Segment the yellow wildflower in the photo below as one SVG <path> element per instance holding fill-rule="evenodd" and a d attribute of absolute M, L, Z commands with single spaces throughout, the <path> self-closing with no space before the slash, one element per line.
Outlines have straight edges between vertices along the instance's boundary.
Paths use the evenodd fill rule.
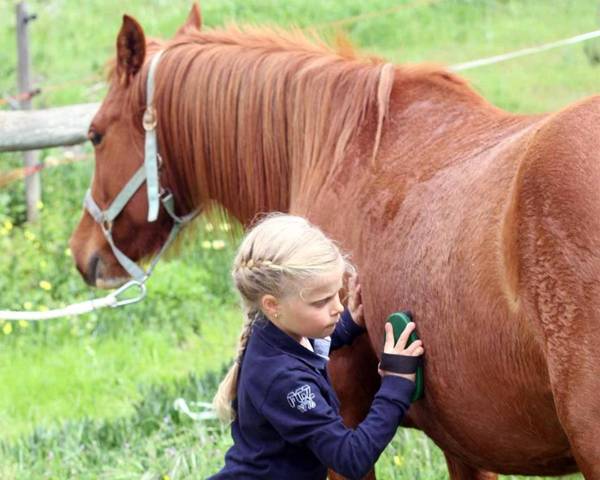
<path fill-rule="evenodd" d="M 206 223 L 205 227 L 206 231 L 211 232 L 214 230 L 214 227 L 212 223 Z"/>
<path fill-rule="evenodd" d="M 72 256 L 72 253 L 70 248 L 66 248 L 64 252 L 65 255 L 69 257 Z"/>
<path fill-rule="evenodd" d="M 35 236 L 31 231 L 27 230 L 24 233 L 24 235 L 26 239 L 31 241 L 35 240 L 36 237 Z"/>
<path fill-rule="evenodd" d="M 403 464 L 403 458 L 400 456 L 397 455 L 393 457 L 394 464 L 397 466 L 402 466 Z"/>
<path fill-rule="evenodd" d="M 5 323 L 2 329 L 4 334 L 7 335 L 11 334 L 13 329 L 12 326 L 13 325 L 9 322 Z"/>
<path fill-rule="evenodd" d="M 52 287 L 51 283 L 45 280 L 43 280 L 39 282 L 39 286 L 44 290 L 48 291 L 52 289 Z"/>
<path fill-rule="evenodd" d="M 23 320 L 19 320 L 18 325 L 23 329 L 25 329 L 29 327 L 29 323 L 27 321 Z"/>
<path fill-rule="evenodd" d="M 220 225 L 220 229 L 223 231 L 228 231 L 232 228 L 231 227 L 229 223 L 221 223 Z"/>
<path fill-rule="evenodd" d="M 165 474 L 164 476 L 163 474 L 162 480 L 171 480 L 169 475 Z"/>
<path fill-rule="evenodd" d="M 36 203 L 36 207 L 38 210 L 42 210 L 44 207 L 44 205 L 42 201 L 39 201 Z"/>
<path fill-rule="evenodd" d="M 9 220 L 5 220 L 3 223 L 1 228 L 0 229 L 0 234 L 1 236 L 5 236 L 9 234 L 13 227 L 13 225 L 11 221 Z"/>
<path fill-rule="evenodd" d="M 43 305 L 42 304 L 39 308 L 39 310 L 44 312 L 49 310 L 49 308 L 47 306 Z"/>
<path fill-rule="evenodd" d="M 23 308 L 26 310 L 30 310 L 34 307 L 33 306 L 32 302 L 27 301 L 23 303 Z"/>
<path fill-rule="evenodd" d="M 212 247 L 213 249 L 218 250 L 223 249 L 225 246 L 225 242 L 222 240 L 215 240 L 213 241 L 212 242 Z"/>
<path fill-rule="evenodd" d="M 211 243 L 210 241 L 206 240 L 204 241 L 203 241 L 201 245 L 203 249 L 210 249 L 212 244 Z"/>

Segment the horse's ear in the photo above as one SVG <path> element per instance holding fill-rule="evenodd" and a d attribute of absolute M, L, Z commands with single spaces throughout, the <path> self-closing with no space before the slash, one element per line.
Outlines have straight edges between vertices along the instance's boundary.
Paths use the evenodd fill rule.
<path fill-rule="evenodd" d="M 195 30 L 199 31 L 201 29 L 201 25 L 202 21 L 200 9 L 198 3 L 194 2 L 186 20 L 184 24 L 180 27 L 176 33 L 178 35 L 189 32 L 191 30 Z"/>
<path fill-rule="evenodd" d="M 117 38 L 117 72 L 120 78 L 125 78 L 127 82 L 140 70 L 144 62 L 146 47 L 146 43 L 143 30 L 139 23 L 133 18 L 124 14 L 121 28 Z"/>

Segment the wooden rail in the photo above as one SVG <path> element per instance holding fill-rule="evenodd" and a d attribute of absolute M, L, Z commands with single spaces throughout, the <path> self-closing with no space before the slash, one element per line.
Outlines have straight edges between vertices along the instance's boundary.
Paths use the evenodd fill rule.
<path fill-rule="evenodd" d="M 101 103 L 89 103 L 41 110 L 19 111 L 0 111 L 0 152 L 32 150 L 53 147 L 78 144 L 87 141 L 87 132 L 92 119 Z"/>

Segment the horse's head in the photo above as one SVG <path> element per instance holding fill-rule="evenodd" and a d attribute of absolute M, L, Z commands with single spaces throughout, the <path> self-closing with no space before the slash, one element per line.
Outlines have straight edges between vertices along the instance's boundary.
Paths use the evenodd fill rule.
<path fill-rule="evenodd" d="M 158 251 L 166 240 L 173 222 L 162 207 L 155 222 L 148 222 L 149 204 L 146 181 L 131 187 L 131 194 L 127 195 L 122 209 L 115 208 L 115 200 L 144 163 L 145 130 L 143 124 L 146 96 L 146 79 L 151 58 L 161 47 L 162 41 L 146 39 L 143 30 L 136 20 L 125 15 L 117 40 L 116 64 L 110 80 L 109 91 L 91 124 L 88 136 L 95 148 L 95 168 L 90 191 L 82 217 L 70 240 L 70 246 L 78 269 L 87 283 L 103 288 L 115 287 L 127 280 L 131 273 L 123 265 L 123 260 L 117 258 L 119 251 L 133 261 L 137 261 Z M 187 20 L 176 35 L 200 28 L 200 15 L 198 7 L 194 5 Z M 109 208 L 119 212 L 114 218 L 107 219 L 98 213 Z M 109 245 L 111 236 L 115 246 Z"/>

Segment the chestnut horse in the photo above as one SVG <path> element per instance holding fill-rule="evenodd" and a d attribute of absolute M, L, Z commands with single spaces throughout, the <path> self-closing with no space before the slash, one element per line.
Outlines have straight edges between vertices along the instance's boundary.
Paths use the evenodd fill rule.
<path fill-rule="evenodd" d="M 156 68 L 154 100 L 156 112 L 161 185 L 173 192 L 179 216 L 216 204 L 246 225 L 260 212 L 276 210 L 304 215 L 331 234 L 353 258 L 360 272 L 368 334 L 330 360 L 330 366 L 346 423 L 354 426 L 365 416 L 378 383 L 376 364 L 388 313 L 410 307 L 427 350 L 424 398 L 412 404 L 406 425 L 423 430 L 445 453 L 451 479 L 495 479 L 497 474 L 559 475 L 580 470 L 588 480 L 600 478 L 600 97 L 588 98 L 553 114 L 528 116 L 510 114 L 489 104 L 457 76 L 435 66 L 394 66 L 373 58 L 359 59 L 346 46 L 338 52 L 297 32 L 231 27 L 201 32 L 199 10 L 195 5 L 186 23 L 170 41 L 147 40 L 138 22 L 125 15 L 117 40 L 117 55 L 108 93 L 90 128 L 97 159 L 90 193 L 100 207 L 107 207 L 143 162 L 143 119 L 149 63 L 159 49 L 163 54 Z M 140 187 L 114 222 L 114 243 L 134 261 L 155 253 L 166 239 L 173 220 L 161 207 L 157 222 L 147 222 L 146 186 Z M 127 277 L 94 219 L 85 211 L 70 243 L 79 270 L 89 283 L 99 286 L 117 285 Z"/>

